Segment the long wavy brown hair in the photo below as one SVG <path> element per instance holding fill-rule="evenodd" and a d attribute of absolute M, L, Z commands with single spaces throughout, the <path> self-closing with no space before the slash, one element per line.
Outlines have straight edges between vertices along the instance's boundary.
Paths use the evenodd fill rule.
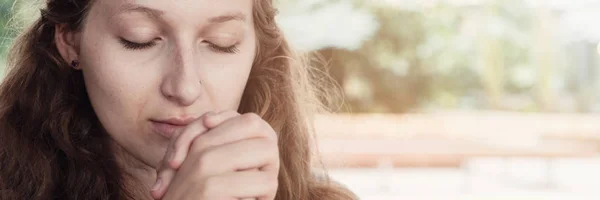
<path fill-rule="evenodd" d="M 82 73 L 73 69 L 60 56 L 54 42 L 55 26 L 61 24 L 66 25 L 72 31 L 79 31 L 94 0 L 46 0 L 39 18 L 18 36 L 9 54 L 8 73 L 0 87 L 0 199 L 136 199 L 133 189 L 127 188 L 128 177 L 115 160 L 115 156 L 109 147 L 110 138 L 99 122 L 92 108 L 84 85 Z M 276 200 L 334 199 L 357 199 L 351 192 L 330 181 L 326 175 L 318 175 L 314 172 L 311 116 L 324 108 L 324 88 L 321 73 L 292 52 L 274 21 L 276 13 L 271 0 L 255 0 L 253 14 L 258 43 L 258 51 L 242 101 L 239 112 L 255 112 L 268 121 L 279 134 L 281 166 L 279 176 L 279 187 Z"/>

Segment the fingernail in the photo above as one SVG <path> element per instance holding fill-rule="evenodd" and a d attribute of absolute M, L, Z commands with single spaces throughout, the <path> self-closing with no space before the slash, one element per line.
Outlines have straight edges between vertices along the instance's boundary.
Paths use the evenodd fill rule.
<path fill-rule="evenodd" d="M 152 187 L 151 191 L 155 191 L 159 189 L 162 184 L 162 179 L 159 178 L 156 182 Z"/>

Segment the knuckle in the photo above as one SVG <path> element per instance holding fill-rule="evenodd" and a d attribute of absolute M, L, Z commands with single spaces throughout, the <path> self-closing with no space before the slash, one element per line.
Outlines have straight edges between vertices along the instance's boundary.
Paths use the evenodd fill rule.
<path fill-rule="evenodd" d="M 279 148 L 278 142 L 276 139 L 272 139 L 268 137 L 266 137 L 261 139 L 260 144 L 257 144 L 263 149 L 267 151 L 271 152 L 275 154 L 279 154 Z"/>
<path fill-rule="evenodd" d="M 266 128 L 263 132 L 266 138 L 273 142 L 274 142 L 275 145 L 277 145 L 279 141 L 279 137 L 275 130 L 268 124 L 265 121 L 266 127 Z"/>
<path fill-rule="evenodd" d="M 263 119 L 258 115 L 254 113 L 247 113 L 243 115 L 241 120 L 245 127 L 249 129 L 254 131 L 259 136 L 264 137 L 270 140 L 277 142 L 278 138 L 277 134 L 275 132 L 269 124 Z"/>
<path fill-rule="evenodd" d="M 278 155 L 279 153 L 279 147 L 276 140 L 272 140 L 267 138 L 262 141 L 260 145 L 266 149 L 268 151 L 273 153 L 273 155 Z"/>
<path fill-rule="evenodd" d="M 261 117 L 254 113 L 248 113 L 241 116 L 242 123 L 247 127 L 254 130 L 259 130 L 263 125 L 263 121 Z"/>
<path fill-rule="evenodd" d="M 277 135 L 274 131 L 270 131 L 268 134 L 267 139 L 273 143 L 273 146 L 277 148 L 277 147 L 279 143 L 279 139 Z"/>

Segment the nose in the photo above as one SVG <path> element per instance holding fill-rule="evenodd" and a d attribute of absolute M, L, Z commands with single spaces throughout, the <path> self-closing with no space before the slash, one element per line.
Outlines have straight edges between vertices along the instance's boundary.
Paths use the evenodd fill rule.
<path fill-rule="evenodd" d="M 161 85 L 161 92 L 164 97 L 173 102 L 181 106 L 189 106 L 196 102 L 201 95 L 202 91 L 202 84 L 199 72 L 198 67 L 194 57 L 193 48 L 189 50 L 180 50 L 173 54 L 174 60 L 173 64 L 171 66 L 167 66 L 167 73 Z"/>

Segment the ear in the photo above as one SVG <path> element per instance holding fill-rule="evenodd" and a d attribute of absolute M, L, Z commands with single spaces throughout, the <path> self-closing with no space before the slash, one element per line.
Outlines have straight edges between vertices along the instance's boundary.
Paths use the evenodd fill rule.
<path fill-rule="evenodd" d="M 69 64 L 74 63 L 74 61 L 78 62 L 79 58 L 80 34 L 77 32 L 72 30 L 65 24 L 57 24 L 55 27 L 55 36 L 54 38 L 57 49 L 64 61 Z M 72 67 L 79 70 L 80 68 L 77 64 L 77 66 L 70 65 Z"/>

